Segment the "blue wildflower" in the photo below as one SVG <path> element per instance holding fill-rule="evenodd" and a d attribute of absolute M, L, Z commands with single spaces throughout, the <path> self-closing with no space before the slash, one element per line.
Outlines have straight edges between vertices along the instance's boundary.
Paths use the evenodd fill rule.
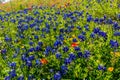
<path fill-rule="evenodd" d="M 29 50 L 29 52 L 33 52 L 34 50 L 34 48 L 32 46 Z"/>
<path fill-rule="evenodd" d="M 83 55 L 84 58 L 88 58 L 90 56 L 90 52 L 86 50 Z"/>
<path fill-rule="evenodd" d="M 79 51 L 81 49 L 78 47 L 74 47 L 75 52 L 76 51 Z"/>
<path fill-rule="evenodd" d="M 78 37 L 81 41 L 85 41 L 86 37 L 84 35 L 80 34 Z"/>
<path fill-rule="evenodd" d="M 114 40 L 110 40 L 110 44 L 112 48 L 116 48 L 120 46 L 119 45 L 118 41 Z"/>
<path fill-rule="evenodd" d="M 16 71 L 15 70 L 11 70 L 9 73 L 10 77 L 13 78 L 16 76 L 17 76 Z"/>
<path fill-rule="evenodd" d="M 21 76 L 20 77 L 19 76 L 17 80 L 24 80 L 24 78 L 25 77 Z"/>
<path fill-rule="evenodd" d="M 120 32 L 116 31 L 115 33 L 114 31 L 114 36 L 120 36 Z"/>
<path fill-rule="evenodd" d="M 95 33 L 92 32 L 90 35 L 91 38 L 95 38 Z"/>
<path fill-rule="evenodd" d="M 82 57 L 82 52 L 78 52 L 77 55 L 78 57 Z"/>
<path fill-rule="evenodd" d="M 11 80 L 10 76 L 7 76 L 3 79 L 6 80 Z"/>
<path fill-rule="evenodd" d="M 72 41 L 74 42 L 77 42 L 77 39 L 75 38 L 74 37 Z"/>
<path fill-rule="evenodd" d="M 68 58 L 67 57 L 64 61 L 64 62 L 66 65 L 71 63 L 72 60 Z"/>
<path fill-rule="evenodd" d="M 54 76 L 54 80 L 61 80 L 61 74 L 60 73 L 56 73 Z"/>
<path fill-rule="evenodd" d="M 66 45 L 64 48 L 63 46 L 63 51 L 66 52 L 68 52 L 69 49 Z"/>
<path fill-rule="evenodd" d="M 13 62 L 9 64 L 10 67 L 15 68 L 16 67 L 16 63 L 14 62 Z"/>
<path fill-rule="evenodd" d="M 70 53 L 69 55 L 69 59 L 72 60 L 74 60 L 76 57 L 74 53 Z"/>
<path fill-rule="evenodd" d="M 8 51 L 6 49 L 2 49 L 1 52 L 3 54 L 4 54 Z"/>
<path fill-rule="evenodd" d="M 60 59 L 62 55 L 60 53 L 56 53 L 56 58 L 59 59 Z"/>
<path fill-rule="evenodd" d="M 101 28 L 94 28 L 93 32 L 97 34 L 98 32 L 99 34 L 100 29 Z"/>

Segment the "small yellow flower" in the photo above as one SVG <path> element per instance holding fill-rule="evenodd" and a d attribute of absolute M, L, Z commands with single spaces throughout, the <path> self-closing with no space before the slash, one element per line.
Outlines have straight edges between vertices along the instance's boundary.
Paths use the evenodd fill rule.
<path fill-rule="evenodd" d="M 65 39 L 64 42 L 67 42 Z"/>
<path fill-rule="evenodd" d="M 73 35 L 71 36 L 74 38 L 77 36 Z"/>
<path fill-rule="evenodd" d="M 69 39 L 71 42 L 73 38 L 69 38 Z"/>
<path fill-rule="evenodd" d="M 115 52 L 115 56 L 117 57 L 120 57 L 120 52 Z"/>
<path fill-rule="evenodd" d="M 24 46 L 21 46 L 21 48 L 24 48 Z"/>
<path fill-rule="evenodd" d="M 109 67 L 108 70 L 109 71 L 111 72 L 115 69 L 113 67 Z"/>
<path fill-rule="evenodd" d="M 115 57 L 120 57 L 120 52 L 110 52 L 111 55 L 115 55 Z"/>

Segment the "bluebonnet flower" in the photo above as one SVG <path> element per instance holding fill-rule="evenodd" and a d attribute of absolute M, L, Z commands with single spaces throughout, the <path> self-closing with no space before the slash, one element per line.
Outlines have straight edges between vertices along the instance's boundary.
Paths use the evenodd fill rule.
<path fill-rule="evenodd" d="M 10 77 L 13 78 L 16 76 L 17 76 L 16 71 L 14 69 L 10 71 L 9 74 Z"/>
<path fill-rule="evenodd" d="M 56 40 L 54 44 L 54 47 L 57 47 L 62 45 L 62 42 L 60 40 Z"/>
<path fill-rule="evenodd" d="M 47 46 L 46 49 L 46 51 L 49 51 L 47 52 L 52 51 L 52 47 L 51 46 Z"/>
<path fill-rule="evenodd" d="M 59 35 L 59 40 L 63 41 L 64 39 L 63 35 Z M 62 41 L 61 44 L 62 46 Z"/>
<path fill-rule="evenodd" d="M 34 22 L 35 23 L 30 24 L 30 28 L 34 28 L 32 27 L 36 26 L 36 23 Z"/>
<path fill-rule="evenodd" d="M 115 30 L 119 30 L 120 28 L 120 27 L 117 22 L 113 22 L 113 27 Z"/>
<path fill-rule="evenodd" d="M 7 76 L 3 79 L 6 80 L 11 80 L 10 76 Z"/>
<path fill-rule="evenodd" d="M 87 24 L 84 26 L 85 30 L 89 31 L 89 25 Z"/>
<path fill-rule="evenodd" d="M 53 30 L 56 31 L 58 29 L 55 27 L 53 27 Z"/>
<path fill-rule="evenodd" d="M 94 22 L 98 22 L 99 20 L 100 19 L 96 18 L 95 17 Z"/>
<path fill-rule="evenodd" d="M 91 38 L 95 38 L 95 33 L 92 32 L 90 35 Z"/>
<path fill-rule="evenodd" d="M 1 52 L 3 54 L 4 54 L 8 51 L 6 49 L 2 49 Z"/>
<path fill-rule="evenodd" d="M 16 67 L 16 63 L 14 62 L 13 62 L 9 64 L 10 67 L 15 68 Z"/>
<path fill-rule="evenodd" d="M 31 67 L 32 67 L 32 62 L 28 59 L 26 59 L 26 66 Z"/>
<path fill-rule="evenodd" d="M 82 10 L 81 12 L 76 13 L 78 14 L 78 16 L 82 16 L 83 12 Z"/>
<path fill-rule="evenodd" d="M 83 55 L 84 58 L 88 58 L 90 56 L 90 52 L 86 50 L 85 51 Z"/>
<path fill-rule="evenodd" d="M 74 37 L 72 41 L 74 42 L 77 42 L 77 39 L 75 38 Z"/>
<path fill-rule="evenodd" d="M 99 34 L 100 29 L 101 28 L 94 28 L 93 32 L 97 34 L 98 32 Z"/>
<path fill-rule="evenodd" d="M 60 14 L 60 11 L 58 11 L 54 14 Z"/>
<path fill-rule="evenodd" d="M 23 27 L 24 30 L 28 30 L 28 28 L 29 28 L 27 24 L 26 23 Z"/>
<path fill-rule="evenodd" d="M 81 35 L 82 33 L 82 35 L 86 35 L 86 32 L 82 31 Z"/>
<path fill-rule="evenodd" d="M 78 31 L 79 30 L 81 30 L 83 29 L 79 26 L 77 26 Z"/>
<path fill-rule="evenodd" d="M 48 20 L 51 21 L 52 19 L 53 18 L 49 17 Z"/>
<path fill-rule="evenodd" d="M 98 70 L 102 70 L 103 68 L 103 66 L 99 65 L 98 68 Z"/>
<path fill-rule="evenodd" d="M 18 54 L 16 53 L 14 53 L 12 57 L 15 58 L 16 58 Z"/>
<path fill-rule="evenodd" d="M 64 33 L 64 28 L 61 28 L 60 31 L 62 33 Z"/>
<path fill-rule="evenodd" d="M 78 52 L 77 55 L 78 57 L 82 57 L 82 52 Z"/>
<path fill-rule="evenodd" d="M 37 25 L 35 28 L 35 31 L 39 31 L 40 29 Z"/>
<path fill-rule="evenodd" d="M 92 15 L 89 15 L 87 18 L 87 22 L 89 22 L 93 20 Z"/>
<path fill-rule="evenodd" d="M 68 58 L 65 58 L 64 62 L 66 65 L 71 63 L 72 60 Z"/>
<path fill-rule="evenodd" d="M 59 59 L 60 59 L 62 55 L 60 53 L 56 53 L 56 58 Z"/>
<path fill-rule="evenodd" d="M 43 46 L 43 42 L 39 41 L 38 44 L 39 46 Z"/>
<path fill-rule="evenodd" d="M 4 40 L 7 42 L 13 40 L 11 38 L 7 37 L 6 36 Z"/>
<path fill-rule="evenodd" d="M 98 70 L 106 70 L 106 67 L 99 65 L 98 68 Z"/>
<path fill-rule="evenodd" d="M 35 51 L 42 51 L 42 48 L 40 46 L 36 46 L 35 49 Z"/>
<path fill-rule="evenodd" d="M 31 47 L 34 43 L 33 42 L 29 42 L 29 44 Z"/>
<path fill-rule="evenodd" d="M 74 60 L 76 57 L 74 53 L 70 53 L 69 55 L 69 59 L 72 60 Z"/>
<path fill-rule="evenodd" d="M 26 60 L 26 55 L 24 53 L 21 57 L 21 60 L 24 61 Z"/>
<path fill-rule="evenodd" d="M 35 10 L 34 15 L 40 14 L 38 11 L 36 11 Z"/>
<path fill-rule="evenodd" d="M 75 17 L 71 19 L 73 20 L 71 21 L 76 22 L 77 20 L 77 18 Z"/>
<path fill-rule="evenodd" d="M 99 35 L 105 38 L 107 38 L 107 34 L 105 32 L 101 31 L 99 31 Z"/>
<path fill-rule="evenodd" d="M 67 66 L 64 64 L 61 66 L 61 70 L 64 71 L 68 70 Z"/>
<path fill-rule="evenodd" d="M 39 65 L 40 64 L 40 60 L 37 59 L 36 61 L 36 65 Z"/>
<path fill-rule="evenodd" d="M 58 50 L 53 48 L 52 51 L 53 54 Z"/>
<path fill-rule="evenodd" d="M 39 39 L 38 35 L 36 35 L 35 34 L 34 39 Z"/>
<path fill-rule="evenodd" d="M 114 31 L 114 36 L 120 36 L 120 32 L 116 31 L 115 33 Z"/>
<path fill-rule="evenodd" d="M 21 34 L 20 37 L 21 39 L 25 38 L 24 35 Z"/>
<path fill-rule="evenodd" d="M 24 80 L 24 78 L 25 77 L 21 76 L 20 77 L 19 76 L 17 80 Z"/>
<path fill-rule="evenodd" d="M 29 50 L 29 52 L 33 52 L 34 50 L 34 48 L 32 46 Z"/>
<path fill-rule="evenodd" d="M 80 34 L 78 37 L 81 41 L 85 41 L 86 37 L 84 35 Z"/>
<path fill-rule="evenodd" d="M 45 23 L 46 27 L 46 28 L 50 29 L 50 25 L 47 23 Z"/>
<path fill-rule="evenodd" d="M 69 49 L 66 45 L 64 48 L 63 46 L 63 51 L 66 52 L 68 52 Z"/>
<path fill-rule="evenodd" d="M 56 73 L 55 75 L 54 73 L 54 80 L 61 80 L 61 74 L 60 73 Z"/>
<path fill-rule="evenodd" d="M 15 23 L 17 21 L 14 19 L 9 20 L 13 23 Z"/>
<path fill-rule="evenodd" d="M 119 45 L 118 41 L 114 40 L 110 40 L 110 44 L 112 48 L 116 48 L 120 46 Z"/>
<path fill-rule="evenodd" d="M 99 22 L 102 23 L 104 20 L 104 18 L 100 18 Z"/>
<path fill-rule="evenodd" d="M 113 22 L 111 18 L 107 20 L 108 25 L 109 24 L 112 24 Z"/>
<path fill-rule="evenodd" d="M 32 55 L 27 58 L 31 61 L 35 59 L 34 55 Z"/>
<path fill-rule="evenodd" d="M 50 29 L 46 28 L 46 33 L 50 33 Z"/>
<path fill-rule="evenodd" d="M 76 51 L 79 51 L 81 49 L 78 47 L 74 47 L 75 52 Z"/>
<path fill-rule="evenodd" d="M 61 72 L 60 70 L 61 74 L 61 75 L 65 75 L 66 74 L 68 69 L 66 65 L 64 63 L 61 67 Z"/>

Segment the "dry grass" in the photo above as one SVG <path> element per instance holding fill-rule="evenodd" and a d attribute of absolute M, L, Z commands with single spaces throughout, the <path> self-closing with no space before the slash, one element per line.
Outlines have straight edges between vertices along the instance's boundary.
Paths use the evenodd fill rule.
<path fill-rule="evenodd" d="M 66 3 L 72 3 L 73 0 L 12 0 L 11 2 L 3 3 L 5 4 L 0 4 L 0 9 L 5 11 L 9 11 L 13 10 L 14 11 L 22 9 L 31 7 L 31 5 L 37 5 L 42 6 L 43 5 L 52 6 L 56 4 L 57 6 L 58 7 L 65 6 Z"/>

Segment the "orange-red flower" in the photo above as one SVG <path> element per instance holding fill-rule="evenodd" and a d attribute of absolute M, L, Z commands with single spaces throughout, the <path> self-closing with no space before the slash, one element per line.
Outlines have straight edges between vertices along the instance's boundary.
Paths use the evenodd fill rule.
<path fill-rule="evenodd" d="M 73 47 L 77 47 L 79 44 L 76 42 L 74 42 L 70 45 Z"/>
<path fill-rule="evenodd" d="M 111 72 L 115 69 L 113 67 L 109 67 L 108 70 L 109 71 Z"/>
<path fill-rule="evenodd" d="M 47 64 L 49 62 L 44 58 L 39 60 L 41 61 L 40 62 L 43 64 Z"/>

